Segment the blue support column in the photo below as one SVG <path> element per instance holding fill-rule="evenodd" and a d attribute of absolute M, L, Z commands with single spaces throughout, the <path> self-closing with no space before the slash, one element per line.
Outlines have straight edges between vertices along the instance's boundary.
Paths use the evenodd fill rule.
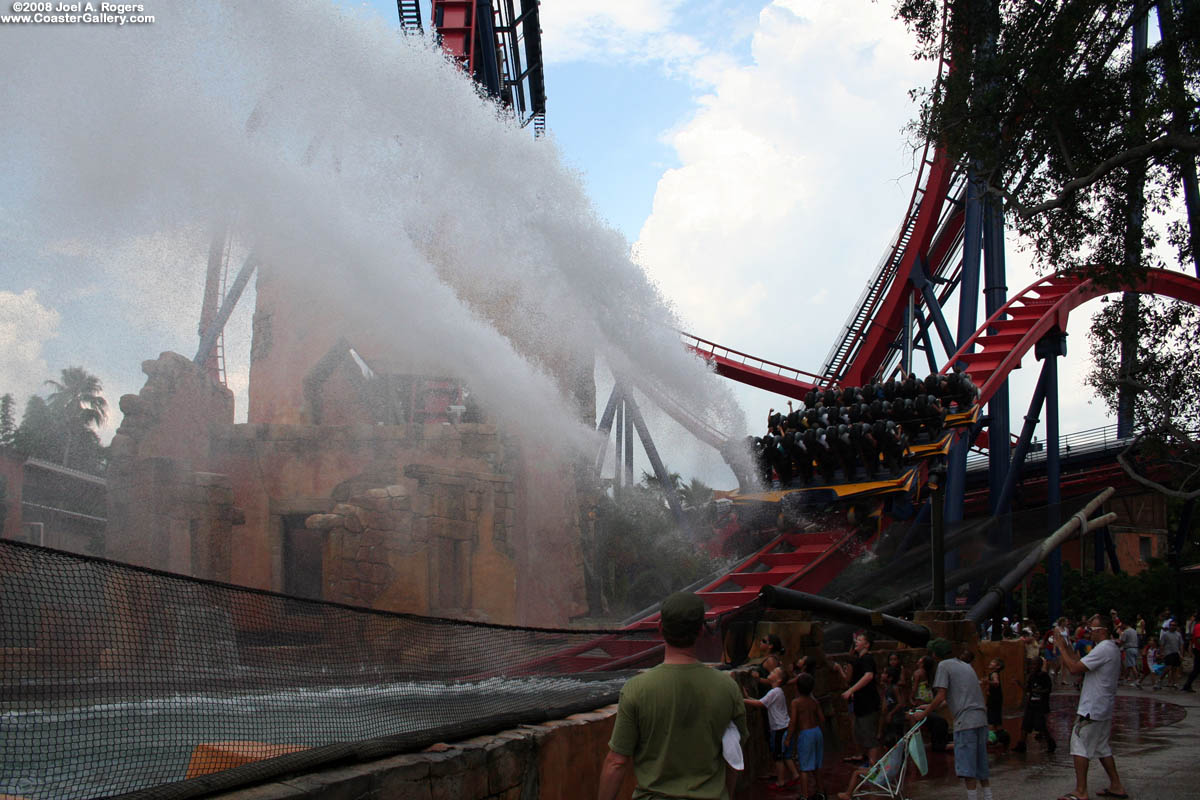
<path fill-rule="evenodd" d="M 956 341 L 957 347 L 961 348 L 974 333 L 978 325 L 978 303 L 980 291 L 980 270 L 983 223 L 983 202 L 981 182 L 972 168 L 969 175 L 966 194 L 962 269 L 961 273 L 958 323 Z"/>
<path fill-rule="evenodd" d="M 919 257 L 911 273 L 910 282 L 921 294 L 929 313 L 928 322 L 918 308 L 913 307 L 920 320 L 920 330 L 927 343 L 929 339 L 928 330 L 930 321 L 934 324 L 947 355 L 952 355 L 958 348 L 943 314 L 940 303 L 927 272 L 927 264 L 924 257 Z M 932 348 L 928 351 L 932 356 Z"/>
<path fill-rule="evenodd" d="M 626 438 L 625 433 L 624 402 L 622 399 L 616 409 L 615 436 L 613 488 L 614 497 L 619 495 L 622 487 L 623 457 L 623 446 Z"/>
<path fill-rule="evenodd" d="M 923 315 L 919 307 L 914 306 L 914 311 L 918 324 L 918 330 L 917 335 L 921 342 L 921 348 L 925 353 L 928 367 L 931 374 L 939 372 L 939 368 L 928 329 L 929 323 Z"/>
<path fill-rule="evenodd" d="M 956 348 L 961 348 L 974 333 L 977 327 L 979 288 L 979 276 L 981 256 L 983 206 L 980 182 L 972 169 L 969 175 L 966 196 L 964 228 L 963 259 L 960 283 L 959 311 Z M 949 454 L 944 517 L 947 527 L 951 528 L 961 522 L 963 517 L 966 465 L 969 443 L 961 436 L 952 447 Z M 959 560 L 957 551 L 945 556 L 945 569 L 949 572 L 958 568 Z M 936 304 L 926 303 L 935 322 L 940 311 Z M 928 285 L 923 288 L 927 298 L 934 293 Z M 947 594 L 947 603 L 953 602 Z"/>
<path fill-rule="evenodd" d="M 903 343 L 901 369 L 906 375 L 912 373 L 913 333 L 915 299 L 913 293 L 909 292 L 905 309 L 905 314 L 903 326 Z"/>
<path fill-rule="evenodd" d="M 1010 471 L 1010 410 L 1007 379 L 989 400 L 988 413 L 990 419 L 989 438 L 989 491 L 992 516 L 1001 517 L 1009 512 L 1007 504 L 1000 504 L 1000 491 Z M 1003 306 L 1007 298 L 1003 211 L 997 199 L 989 196 L 984 203 L 984 227 L 985 314 L 988 319 Z M 1002 523 L 994 526 L 988 538 L 991 545 L 1005 552 L 1012 547 L 1012 535 L 1011 518 Z"/>
<path fill-rule="evenodd" d="M 624 484 L 627 488 L 633 486 L 635 482 L 634 473 L 634 447 L 633 443 L 634 427 L 630 414 L 626 413 L 624 423 Z"/>
<path fill-rule="evenodd" d="M 1014 449 L 1005 480 L 996 503 L 997 507 L 1008 508 L 1023 466 L 1024 461 L 1046 397 L 1046 366 L 1044 365 L 1034 392 L 1017 445 Z"/>
<path fill-rule="evenodd" d="M 601 441 L 594 464 L 594 474 L 598 480 L 602 473 L 602 468 L 607 454 L 608 440 L 613 427 L 617 407 L 621 401 L 621 393 L 619 384 L 614 384 L 612 391 L 597 427 L 597 431 L 600 435 Z"/>
<path fill-rule="evenodd" d="M 1066 355 L 1066 333 L 1059 331 L 1052 331 L 1036 344 L 1035 356 L 1044 361 L 1047 427 L 1046 439 L 1047 457 L 1047 472 L 1048 534 L 1058 529 L 1061 524 L 1060 459 L 1059 447 L 1060 431 L 1057 358 Z M 1048 573 L 1049 616 L 1052 621 L 1062 614 L 1062 564 L 1061 547 L 1057 547 L 1049 556 Z"/>

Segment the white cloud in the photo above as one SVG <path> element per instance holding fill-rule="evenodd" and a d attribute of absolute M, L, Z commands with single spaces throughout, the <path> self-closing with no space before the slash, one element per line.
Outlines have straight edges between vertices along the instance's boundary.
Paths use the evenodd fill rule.
<path fill-rule="evenodd" d="M 654 65 L 668 76 L 683 79 L 697 85 L 711 85 L 714 78 L 735 62 L 724 50 L 736 42 L 740 34 L 721 27 L 722 35 L 716 42 L 704 38 L 705 26 L 697 26 L 694 9 L 678 14 L 680 7 L 696 5 L 685 0 L 668 0 L 652 3 L 641 0 L 579 0 L 575 2 L 543 6 L 540 17 L 543 28 L 543 54 L 548 65 L 583 61 Z"/>
<path fill-rule="evenodd" d="M 42 390 L 42 383 L 50 373 L 43 352 L 44 343 L 57 335 L 61 315 L 56 310 L 42 305 L 33 289 L 28 289 L 18 294 L 10 291 L 0 291 L 0 393 L 11 393 L 17 401 L 19 416 L 25 397 Z"/>
<path fill-rule="evenodd" d="M 573 0 L 542 8 L 540 16 L 543 32 L 543 49 L 549 63 L 598 58 L 603 54 L 629 56 L 636 55 L 649 56 L 651 42 L 663 40 L 673 22 L 675 10 L 682 4 L 682 0 L 661 0 L 651 3 L 640 0 Z M 675 40 L 672 46 L 679 47 L 681 43 Z"/>
<path fill-rule="evenodd" d="M 912 164 L 900 130 L 914 112 L 906 91 L 929 80 L 931 66 L 912 62 L 910 38 L 885 5 L 866 2 L 828 4 L 815 0 L 776 0 L 761 11 L 752 42 L 752 65 L 721 67 L 694 117 L 665 134 L 681 164 L 660 179 L 653 208 L 635 247 L 636 256 L 695 333 L 761 356 L 814 370 L 886 246 L 905 208 L 913 177 L 896 181 Z"/>

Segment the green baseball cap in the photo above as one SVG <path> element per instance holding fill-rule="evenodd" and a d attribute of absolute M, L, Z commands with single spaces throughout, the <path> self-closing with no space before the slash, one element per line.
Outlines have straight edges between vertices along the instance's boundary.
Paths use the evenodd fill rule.
<path fill-rule="evenodd" d="M 706 608 L 702 599 L 696 594 L 689 592 L 676 592 L 665 599 L 662 604 L 660 613 L 663 630 L 672 637 L 685 638 L 695 634 L 704 621 Z"/>

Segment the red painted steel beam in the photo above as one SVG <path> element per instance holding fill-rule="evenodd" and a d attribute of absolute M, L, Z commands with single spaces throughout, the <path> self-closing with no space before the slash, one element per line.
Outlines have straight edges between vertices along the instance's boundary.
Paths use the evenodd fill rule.
<path fill-rule="evenodd" d="M 909 279 L 919 256 L 928 252 L 943 207 L 947 197 L 954 166 L 940 146 L 935 152 L 913 230 L 888 293 L 868 328 L 863 342 L 857 354 L 842 373 L 841 384 L 853 386 L 866 384 L 879 369 L 901 331 L 908 297 L 911 291 Z"/>
<path fill-rule="evenodd" d="M 1061 273 L 1038 279 L 1012 298 L 986 321 L 947 362 L 941 372 L 946 375 L 959 360 L 969 363 L 966 370 L 980 387 L 979 405 L 985 404 L 1041 338 L 1054 329 L 1066 331 L 1070 311 L 1094 298 L 1120 291 L 1131 291 L 1168 297 L 1200 306 L 1200 280 L 1183 273 L 1153 268 L 1140 280 L 1113 287 L 1105 287 L 1078 273 Z M 989 327 L 995 331 L 989 336 Z"/>
<path fill-rule="evenodd" d="M 679 332 L 686 347 L 711 364 L 717 373 L 726 378 L 789 397 L 802 400 L 807 392 L 822 382 L 820 376 L 734 350 L 684 332 Z"/>
<path fill-rule="evenodd" d="M 463 64 L 469 74 L 473 74 L 474 64 L 475 25 L 477 0 L 432 0 L 432 18 L 434 27 L 440 37 L 443 49 L 451 56 Z"/>

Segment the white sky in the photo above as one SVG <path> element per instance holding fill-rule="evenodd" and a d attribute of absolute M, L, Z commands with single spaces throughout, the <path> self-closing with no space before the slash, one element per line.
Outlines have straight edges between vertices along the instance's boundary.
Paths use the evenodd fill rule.
<path fill-rule="evenodd" d="M 898 226 L 913 188 L 913 153 L 901 130 L 915 112 L 907 93 L 930 80 L 932 66 L 911 60 L 911 38 L 890 16 L 891 3 L 862 0 L 546 0 L 541 4 L 550 145 L 580 174 L 601 217 L 627 237 L 634 257 L 661 289 L 691 333 L 761 357 L 815 372 Z M 118 422 L 117 399 L 143 385 L 138 362 L 168 348 L 192 355 L 208 232 L 185 231 L 171 237 L 114 235 L 111 249 L 91 254 L 90 272 L 46 275 L 44 266 L 11 258 L 0 272 L 0 388 L 23 399 L 66 366 L 83 365 L 100 375 L 115 415 L 104 431 L 106 441 Z M 1070 329 L 1070 353 L 1061 371 L 1064 432 L 1106 424 L 1104 411 L 1081 382 L 1087 367 L 1086 314 L 1078 311 Z M 725 487 L 733 480 L 716 455 L 657 413 L 648 414 L 669 469 Z M 127 312 L 124 319 L 139 339 L 163 343 L 136 356 L 114 355 L 111 326 L 94 313 L 97 295 Z M 249 311 L 241 307 L 228 328 L 227 353 L 235 372 L 249 361 Z M 28 210 L 11 194 L 0 195 L 0 254 L 27 222 Z M 1031 356 L 1012 382 L 1013 427 L 1018 430 L 1038 369 Z M 740 386 L 735 390 L 755 432 L 770 406 L 782 406 L 785 399 Z M 1013 293 L 1034 278 L 1015 247 L 1009 248 L 1009 287 Z M 362 8 L 396 26 L 394 1 L 373 0 Z M 48 254 L 75 255 L 69 234 L 45 246 Z M 128 274 L 132 263 L 155 265 L 153 276 Z M 37 180 L 32 166 L 13 181 Z M 156 24 L 170 25 L 169 2 Z M 244 377 L 230 385 L 244 396 Z"/>

